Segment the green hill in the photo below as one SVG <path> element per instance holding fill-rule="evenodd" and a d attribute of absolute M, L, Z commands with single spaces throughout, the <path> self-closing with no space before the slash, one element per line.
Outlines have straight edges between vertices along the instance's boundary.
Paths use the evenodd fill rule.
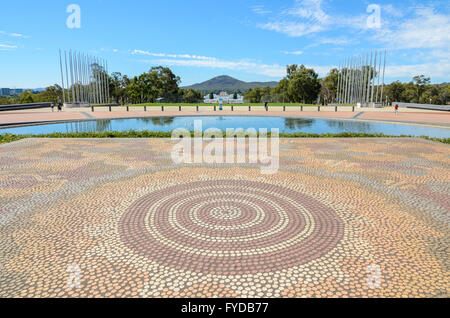
<path fill-rule="evenodd" d="M 204 82 L 196 84 L 190 86 L 182 87 L 184 89 L 190 89 L 190 88 L 201 91 L 203 93 L 208 93 L 213 92 L 217 93 L 224 90 L 230 93 L 238 92 L 245 93 L 248 89 L 256 87 L 276 87 L 278 84 L 278 82 L 246 82 L 238 80 L 229 76 L 223 75 L 224 76 L 219 76 Z"/>

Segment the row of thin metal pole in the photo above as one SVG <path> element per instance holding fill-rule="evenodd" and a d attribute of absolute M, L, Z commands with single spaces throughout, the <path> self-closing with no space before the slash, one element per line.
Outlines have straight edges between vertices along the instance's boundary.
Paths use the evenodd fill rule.
<path fill-rule="evenodd" d="M 363 106 L 373 106 L 376 104 L 383 103 L 384 85 L 387 52 L 384 49 L 384 56 L 382 50 L 372 50 L 369 58 L 369 51 L 363 56 L 355 56 L 342 61 L 339 66 L 337 89 L 337 102 L 344 104 L 355 104 L 359 103 Z M 383 72 L 380 71 L 383 63 Z"/>
<path fill-rule="evenodd" d="M 110 102 L 108 67 L 107 61 L 90 55 L 70 50 L 62 53 L 59 49 L 60 66 L 62 86 L 62 95 L 64 104 L 105 104 Z"/>

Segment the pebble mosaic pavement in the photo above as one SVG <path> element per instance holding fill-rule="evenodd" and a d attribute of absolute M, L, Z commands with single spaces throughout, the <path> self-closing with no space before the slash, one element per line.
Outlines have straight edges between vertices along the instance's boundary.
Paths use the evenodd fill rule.
<path fill-rule="evenodd" d="M 448 145 L 413 139 L 281 139 L 280 144 L 280 170 L 275 175 L 261 175 L 259 167 L 250 164 L 232 165 L 174 165 L 170 157 L 173 141 L 161 139 L 29 139 L 0 146 L 0 297 L 450 297 L 449 225 L 450 221 L 450 149 Z M 68 284 L 73 266 L 80 268 L 79 285 L 74 288 Z M 380 268 L 380 280 L 373 284 L 373 268 Z"/>

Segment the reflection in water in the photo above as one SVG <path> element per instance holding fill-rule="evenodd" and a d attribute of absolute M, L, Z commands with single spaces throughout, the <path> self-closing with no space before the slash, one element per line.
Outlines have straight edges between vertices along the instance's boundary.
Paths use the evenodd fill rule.
<path fill-rule="evenodd" d="M 82 122 L 78 122 L 66 123 L 65 125 L 66 129 L 65 130 L 66 133 L 92 132 L 100 132 L 111 131 L 112 129 L 111 120 L 99 120 L 97 121 Z"/>
<path fill-rule="evenodd" d="M 371 124 L 367 122 L 347 121 L 327 121 L 327 124 L 329 127 L 336 128 L 343 131 L 364 132 L 370 132 L 371 130 Z"/>
<path fill-rule="evenodd" d="M 285 124 L 284 122 L 285 128 L 291 129 L 289 130 L 299 129 L 299 130 L 303 128 L 310 127 L 313 125 L 314 121 L 313 119 L 303 119 L 289 118 L 285 118 Z"/>
<path fill-rule="evenodd" d="M 226 116 L 216 117 L 212 116 L 196 117 L 160 117 L 125 119 L 102 120 L 86 122 L 63 123 L 33 126 L 0 129 L 0 133 L 23 134 L 46 134 L 58 132 L 63 133 L 116 131 L 127 131 L 131 130 L 140 131 L 144 130 L 169 132 L 179 128 L 193 130 L 195 120 L 201 120 L 202 128 L 206 130 L 212 128 L 224 130 L 228 128 L 243 128 L 244 130 L 249 128 L 264 129 L 278 128 L 282 132 L 293 133 L 297 132 L 312 133 L 331 133 L 354 132 L 380 133 L 397 136 L 404 135 L 437 137 L 438 138 L 450 138 L 450 129 L 387 123 L 365 122 L 341 120 L 294 118 L 270 117 Z"/>
<path fill-rule="evenodd" d="M 142 118 L 142 121 L 145 123 L 149 123 L 150 121 L 153 125 L 160 126 L 165 126 L 170 125 L 173 123 L 174 119 L 174 117 L 154 117 L 152 118 Z"/>

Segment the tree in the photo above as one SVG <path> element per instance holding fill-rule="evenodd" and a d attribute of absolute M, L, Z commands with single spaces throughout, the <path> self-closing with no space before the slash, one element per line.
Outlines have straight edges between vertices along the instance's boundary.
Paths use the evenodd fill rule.
<path fill-rule="evenodd" d="M 307 69 L 303 64 L 299 67 L 290 65 L 292 66 L 288 66 L 288 74 L 287 78 L 289 79 L 288 92 L 293 97 L 293 101 L 296 102 L 312 103 L 318 98 L 321 88 L 321 84 L 318 78 L 318 74 L 312 69 Z"/>
<path fill-rule="evenodd" d="M 280 81 L 278 86 L 274 87 L 272 90 L 272 95 L 276 101 L 277 102 L 289 102 L 293 101 L 289 94 L 288 90 L 289 80 L 285 78 Z"/>
<path fill-rule="evenodd" d="M 238 99 L 238 94 L 235 92 L 233 95 L 233 99 L 236 100 Z"/>
<path fill-rule="evenodd" d="M 321 89 L 320 93 L 321 99 L 325 104 L 327 104 L 333 101 L 337 96 L 337 88 L 338 84 L 339 70 L 335 68 L 333 68 L 327 76 L 321 82 Z"/>
<path fill-rule="evenodd" d="M 183 102 L 188 103 L 195 103 L 202 102 L 203 100 L 203 96 L 201 92 L 193 89 L 189 89 L 187 90 L 183 90 Z"/>
<path fill-rule="evenodd" d="M 335 97 L 335 93 L 329 88 L 325 80 L 322 80 L 321 83 L 320 98 L 321 96 L 322 105 L 327 105 L 331 102 L 332 102 Z"/>
<path fill-rule="evenodd" d="M 122 105 L 128 102 L 129 98 L 128 92 L 127 89 L 128 85 L 130 85 L 130 81 L 128 77 L 125 75 L 122 76 L 122 74 L 118 72 L 115 72 L 111 74 L 109 81 L 109 89 L 110 95 L 116 103 L 122 104 Z"/>
<path fill-rule="evenodd" d="M 414 84 L 412 82 L 410 83 L 409 83 L 404 86 L 404 90 L 401 96 L 401 102 L 414 103 L 419 101 L 416 98 L 417 90 Z"/>
<path fill-rule="evenodd" d="M 56 105 L 57 104 L 63 101 L 62 91 L 62 87 L 57 84 L 55 84 L 55 85 L 47 87 L 46 90 L 40 93 L 33 96 L 34 103 L 35 102 L 50 102 Z"/>
<path fill-rule="evenodd" d="M 24 91 L 19 95 L 19 102 L 20 104 L 24 104 L 33 103 L 34 101 L 32 92 L 28 90 Z"/>
<path fill-rule="evenodd" d="M 386 90 L 386 96 L 388 96 L 389 100 L 393 102 L 398 102 L 402 101 L 402 95 L 405 89 L 404 85 L 401 82 L 397 81 L 396 81 L 387 86 L 386 87 L 385 92 Z"/>
<path fill-rule="evenodd" d="M 413 82 L 415 83 L 417 91 L 417 96 L 416 94 L 417 101 L 421 101 L 420 100 L 425 89 L 425 85 L 429 84 L 430 83 L 430 79 L 429 77 L 427 78 L 423 75 L 418 75 L 420 76 L 416 76 L 413 78 Z"/>
<path fill-rule="evenodd" d="M 214 93 L 212 92 L 210 92 L 209 97 L 210 100 L 214 99 Z"/>
<path fill-rule="evenodd" d="M 261 101 L 262 93 L 261 88 L 257 87 L 251 89 L 250 88 L 244 96 L 244 100 L 250 103 L 260 103 Z"/>

